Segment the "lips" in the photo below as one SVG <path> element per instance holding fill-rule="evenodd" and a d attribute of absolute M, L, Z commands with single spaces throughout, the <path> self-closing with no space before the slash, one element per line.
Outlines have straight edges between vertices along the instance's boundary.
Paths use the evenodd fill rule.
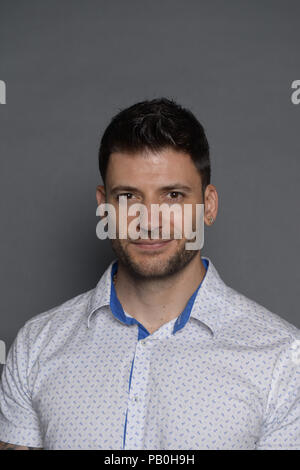
<path fill-rule="evenodd" d="M 133 242 L 131 243 L 138 244 L 148 245 L 159 244 L 166 243 L 172 240 L 167 239 L 169 240 L 162 240 L 158 239 L 154 240 L 145 240 L 141 239 Z"/>
<path fill-rule="evenodd" d="M 151 250 L 158 249 L 162 248 L 169 244 L 172 240 L 162 240 L 156 239 L 158 240 L 140 240 L 133 242 L 132 243 L 141 249 Z"/>

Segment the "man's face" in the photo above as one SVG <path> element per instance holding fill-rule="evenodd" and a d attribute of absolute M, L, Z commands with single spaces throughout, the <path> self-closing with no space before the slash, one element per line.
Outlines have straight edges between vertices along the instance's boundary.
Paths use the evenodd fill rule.
<path fill-rule="evenodd" d="M 170 236 L 167 240 L 162 238 L 162 218 L 159 219 L 159 239 L 151 239 L 151 228 L 155 229 L 151 223 L 151 204 L 167 204 L 171 206 L 175 203 L 180 205 L 187 204 L 193 204 L 192 219 L 193 231 L 196 227 L 196 204 L 203 203 L 201 177 L 189 155 L 169 148 L 156 153 L 144 152 L 134 154 L 126 153 L 111 153 L 106 178 L 106 202 L 114 205 L 116 213 L 117 229 L 117 235 L 119 228 L 118 224 L 119 216 L 119 197 L 125 194 L 128 208 L 135 203 L 142 203 L 148 209 L 148 219 L 144 220 L 141 229 L 144 235 L 147 233 L 148 239 L 122 239 L 118 238 L 111 240 L 113 250 L 120 261 L 131 273 L 134 277 L 142 279 L 156 279 L 163 278 L 180 271 L 196 256 L 199 250 L 186 250 L 185 246 L 186 240 L 184 230 L 182 230 L 182 239 L 174 239 L 174 216 L 170 220 Z M 136 218 L 138 214 L 132 217 L 128 216 L 126 223 L 130 225 L 131 219 Z"/>

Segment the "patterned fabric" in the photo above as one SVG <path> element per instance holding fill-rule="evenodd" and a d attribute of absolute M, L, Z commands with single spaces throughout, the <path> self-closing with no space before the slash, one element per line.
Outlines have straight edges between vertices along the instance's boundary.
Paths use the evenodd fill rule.
<path fill-rule="evenodd" d="M 0 387 L 0 440 L 20 445 L 53 449 L 148 449 L 153 450 L 176 449 L 300 449 L 300 373 L 299 356 L 295 355 L 295 345 L 299 345 L 300 330 L 225 284 L 209 258 L 201 257 L 207 270 L 202 283 L 191 297 L 185 309 L 180 316 L 165 324 L 151 334 L 122 308 L 113 287 L 112 276 L 117 269 L 117 260 L 111 262 L 95 288 L 27 321 L 20 330 L 9 352 Z"/>

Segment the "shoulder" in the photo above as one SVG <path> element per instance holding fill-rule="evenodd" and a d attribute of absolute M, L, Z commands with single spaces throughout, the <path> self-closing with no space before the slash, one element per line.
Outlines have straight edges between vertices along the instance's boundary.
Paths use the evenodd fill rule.
<path fill-rule="evenodd" d="M 256 301 L 228 286 L 226 286 L 224 294 L 225 294 L 226 312 L 224 320 L 224 333 L 237 338 L 242 342 L 247 342 L 258 347 L 263 345 L 267 346 L 292 343 L 300 338 L 300 330 L 294 325 L 286 320 L 280 315 L 270 310 Z"/>
<path fill-rule="evenodd" d="M 95 289 L 90 290 L 82 293 L 46 311 L 40 313 L 28 319 L 18 333 L 27 344 L 30 349 L 34 348 L 35 343 L 40 345 L 48 339 L 52 338 L 60 332 L 71 332 L 77 325 L 83 321 L 86 315 L 88 306 L 90 299 L 93 294 Z"/>

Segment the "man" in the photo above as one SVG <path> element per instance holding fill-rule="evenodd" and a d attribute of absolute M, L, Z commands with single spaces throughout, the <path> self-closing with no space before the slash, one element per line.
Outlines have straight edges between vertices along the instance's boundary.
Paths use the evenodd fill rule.
<path fill-rule="evenodd" d="M 0 438 L 5 448 L 88 449 L 300 449 L 300 425 L 299 362 L 296 349 L 300 336 L 300 330 L 225 284 L 210 258 L 201 256 L 200 250 L 186 249 L 186 237 L 175 238 L 173 218 L 170 238 L 138 237 L 116 238 L 111 240 L 116 257 L 107 268 L 95 288 L 29 320 L 19 332 L 9 353 L 3 373 L 0 394 Z M 217 217 L 218 197 L 216 189 L 210 182 L 209 146 L 202 126 L 191 112 L 168 99 L 156 99 L 138 103 L 118 113 L 110 123 L 102 138 L 99 154 L 100 170 L 104 184 L 97 187 L 97 204 L 109 203 L 119 215 L 121 200 L 126 200 L 128 206 L 138 202 L 148 209 L 148 218 L 142 220 L 141 233 L 152 233 L 151 206 L 155 204 L 204 205 L 204 221 L 209 227 Z M 197 223 L 195 210 L 192 215 L 193 226 Z"/>

